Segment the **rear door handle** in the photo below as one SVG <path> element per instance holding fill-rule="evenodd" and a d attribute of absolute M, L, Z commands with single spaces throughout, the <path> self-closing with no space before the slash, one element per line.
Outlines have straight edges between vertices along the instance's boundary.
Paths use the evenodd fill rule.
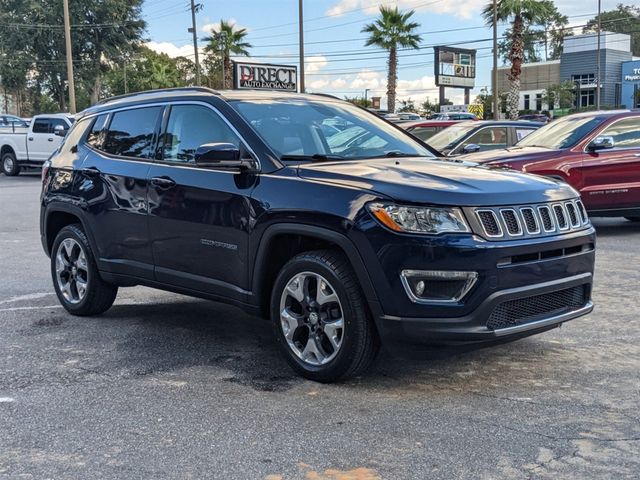
<path fill-rule="evenodd" d="M 85 176 L 90 178 L 94 178 L 100 175 L 100 173 L 101 173 L 99 169 L 95 167 L 87 167 L 81 169 L 81 173 Z"/>
<path fill-rule="evenodd" d="M 30 141 L 33 141 L 35 139 L 32 137 L 28 137 L 29 142 Z"/>
<path fill-rule="evenodd" d="M 48 138 L 49 143 L 50 142 L 53 142 L 54 139 L 52 138 Z"/>
<path fill-rule="evenodd" d="M 165 176 L 160 176 L 162 177 L 155 177 L 151 178 L 151 184 L 162 189 L 167 189 L 175 187 L 176 183 L 174 180 L 169 177 Z"/>

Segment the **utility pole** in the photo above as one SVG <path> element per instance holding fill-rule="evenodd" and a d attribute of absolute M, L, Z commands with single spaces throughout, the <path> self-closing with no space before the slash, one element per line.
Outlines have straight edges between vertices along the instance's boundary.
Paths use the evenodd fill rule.
<path fill-rule="evenodd" d="M 64 19 L 66 54 L 68 84 L 69 96 L 69 110 L 71 114 L 76 114 L 76 108 L 75 89 L 72 56 L 72 47 L 71 40 L 70 21 L 68 0 L 63 0 Z"/>
<path fill-rule="evenodd" d="M 601 95 L 601 62 L 600 58 L 601 50 L 601 0 L 598 0 L 597 35 L 597 55 L 596 78 L 596 109 L 599 110 L 600 109 L 601 101 L 600 97 Z"/>
<path fill-rule="evenodd" d="M 299 78 L 299 89 L 301 93 L 305 93 L 305 74 L 304 67 L 305 69 L 304 50 L 304 39 L 303 16 L 303 0 L 299 0 L 299 65 L 299 71 L 300 69 Z"/>
<path fill-rule="evenodd" d="M 371 90 L 367 88 L 367 89 L 364 90 L 364 105 L 367 109 L 368 107 L 368 91 Z"/>
<path fill-rule="evenodd" d="M 200 70 L 198 50 L 197 41 L 196 18 L 196 6 L 193 0 L 190 1 L 192 23 L 192 27 L 187 30 L 192 33 L 193 39 L 194 52 L 195 66 L 196 71 L 195 74 L 195 80 L 196 86 L 200 86 Z"/>
<path fill-rule="evenodd" d="M 499 117 L 497 82 L 497 0 L 493 0 L 493 57 L 492 80 L 492 87 L 493 119 L 498 121 Z"/>
<path fill-rule="evenodd" d="M 225 63 L 226 55 L 226 46 L 227 34 L 224 30 L 218 33 L 218 37 L 220 46 L 221 54 L 221 63 L 222 85 L 222 89 L 226 89 Z"/>
<path fill-rule="evenodd" d="M 127 71 L 126 66 L 127 62 L 125 58 L 123 65 L 123 74 L 124 90 L 124 94 L 127 94 L 128 92 L 127 75 Z"/>

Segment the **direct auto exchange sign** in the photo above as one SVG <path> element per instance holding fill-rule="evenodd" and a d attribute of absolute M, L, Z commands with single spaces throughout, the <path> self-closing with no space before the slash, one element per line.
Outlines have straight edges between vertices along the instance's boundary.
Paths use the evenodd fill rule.
<path fill-rule="evenodd" d="M 256 64 L 235 62 L 234 67 L 234 88 L 239 89 L 259 89 L 264 90 L 297 91 L 297 67 L 288 65 Z"/>

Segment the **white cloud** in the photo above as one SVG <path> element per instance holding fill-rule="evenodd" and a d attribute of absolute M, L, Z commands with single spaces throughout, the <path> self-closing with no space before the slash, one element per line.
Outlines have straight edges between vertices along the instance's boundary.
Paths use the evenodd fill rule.
<path fill-rule="evenodd" d="M 375 15 L 379 10 L 379 5 L 392 6 L 397 5 L 398 8 L 407 10 L 414 9 L 418 12 L 430 12 L 440 14 L 452 14 L 458 18 L 468 19 L 478 15 L 481 10 L 486 4 L 488 0 L 448 0 L 424 5 L 424 2 L 419 2 L 416 0 L 400 0 L 371 2 L 371 0 L 341 0 L 326 12 L 327 15 L 338 16 L 342 15 L 354 9 L 361 9 L 366 15 Z"/>
<path fill-rule="evenodd" d="M 305 57 L 305 74 L 311 74 L 316 73 L 326 66 L 328 62 L 326 56 L 311 56 L 309 57 Z"/>
<path fill-rule="evenodd" d="M 178 46 L 170 42 L 158 42 L 150 41 L 145 43 L 145 46 L 159 53 L 164 53 L 173 58 L 183 56 L 188 58 L 193 59 L 194 53 L 193 45 L 189 44 Z M 199 54 L 202 55 L 203 53 L 203 49 L 199 47 Z"/>

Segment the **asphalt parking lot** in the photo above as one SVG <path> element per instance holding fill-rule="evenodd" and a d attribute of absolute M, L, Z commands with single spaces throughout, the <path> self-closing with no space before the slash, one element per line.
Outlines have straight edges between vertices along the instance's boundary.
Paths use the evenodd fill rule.
<path fill-rule="evenodd" d="M 102 317 L 74 318 L 60 308 L 50 284 L 48 261 L 41 248 L 38 227 L 39 176 L 30 175 L 14 178 L 0 177 L 0 465 L 0 479 L 176 478 L 352 480 L 395 479 L 513 479 L 640 478 L 640 226 L 621 219 L 594 220 L 599 232 L 594 313 L 538 336 L 486 349 L 438 348 L 385 352 L 368 375 L 345 383 L 324 386 L 295 377 L 276 351 L 268 323 L 227 306 L 138 287 L 121 290 L 115 306 Z"/>

